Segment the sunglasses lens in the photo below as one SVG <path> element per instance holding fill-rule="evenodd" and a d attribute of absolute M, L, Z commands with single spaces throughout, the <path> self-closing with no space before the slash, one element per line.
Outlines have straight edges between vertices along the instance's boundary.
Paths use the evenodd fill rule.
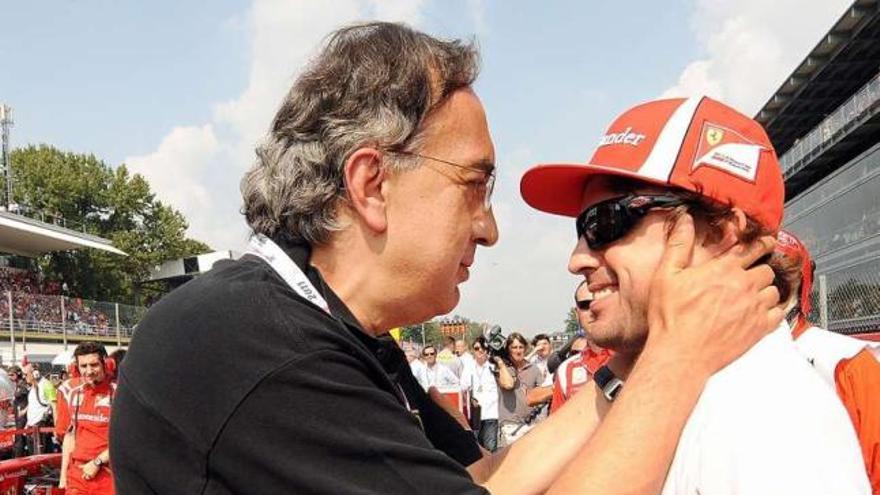
<path fill-rule="evenodd" d="M 577 220 L 577 229 L 579 237 L 584 237 L 589 247 L 594 250 L 602 248 L 626 235 L 633 226 L 637 220 L 620 202 L 619 198 L 597 204 L 581 213 Z"/>
<path fill-rule="evenodd" d="M 653 208 L 677 206 L 684 203 L 680 198 L 670 196 L 630 195 L 625 197 L 615 198 L 601 202 L 583 211 L 576 220 L 576 227 L 578 238 L 583 237 L 591 249 L 596 250 L 601 249 L 622 238 Z"/>
<path fill-rule="evenodd" d="M 592 300 L 578 300 L 577 302 L 577 306 L 580 310 L 584 311 L 589 310 Z"/>

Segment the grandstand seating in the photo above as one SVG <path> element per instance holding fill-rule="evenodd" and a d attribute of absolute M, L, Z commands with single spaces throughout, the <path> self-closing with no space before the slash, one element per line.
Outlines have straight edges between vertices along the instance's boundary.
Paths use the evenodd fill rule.
<path fill-rule="evenodd" d="M 27 270 L 5 267 L 0 267 L 0 330 L 9 331 L 10 312 L 16 332 L 25 332 L 43 334 L 48 336 L 60 334 L 105 337 L 117 337 L 116 323 L 120 305 L 85 300 L 60 294 L 62 285 L 56 281 L 41 282 L 35 273 Z M 142 312 L 138 308 L 122 305 L 123 313 L 119 323 L 119 333 L 126 338 L 130 338 L 135 323 Z"/>

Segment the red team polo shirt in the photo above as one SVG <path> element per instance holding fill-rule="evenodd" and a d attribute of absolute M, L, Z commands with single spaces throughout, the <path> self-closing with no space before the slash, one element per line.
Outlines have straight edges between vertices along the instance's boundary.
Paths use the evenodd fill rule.
<path fill-rule="evenodd" d="M 555 412 L 585 384 L 588 383 L 593 373 L 606 363 L 612 355 L 610 351 L 602 349 L 597 352 L 588 347 L 583 352 L 564 361 L 556 371 L 556 379 L 554 380 L 553 395 L 551 404 L 550 413 Z"/>

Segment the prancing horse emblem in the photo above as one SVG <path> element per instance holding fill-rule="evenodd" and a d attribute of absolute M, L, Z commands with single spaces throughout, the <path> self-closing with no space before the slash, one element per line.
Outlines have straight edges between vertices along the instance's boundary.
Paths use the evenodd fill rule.
<path fill-rule="evenodd" d="M 724 133 L 722 130 L 714 127 L 710 127 L 707 132 L 706 137 L 707 141 L 710 146 L 714 146 L 721 142 L 722 138 L 723 140 Z"/>

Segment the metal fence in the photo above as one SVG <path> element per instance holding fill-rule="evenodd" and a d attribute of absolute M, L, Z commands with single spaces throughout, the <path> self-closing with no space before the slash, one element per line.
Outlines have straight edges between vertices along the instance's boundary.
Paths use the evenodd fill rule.
<path fill-rule="evenodd" d="M 880 74 L 878 74 L 852 96 L 843 104 L 826 117 L 822 122 L 806 135 L 799 139 L 780 159 L 780 164 L 784 175 L 788 177 L 798 171 L 829 144 L 841 136 L 843 132 L 852 127 L 864 117 L 871 114 L 880 101 Z"/>
<path fill-rule="evenodd" d="M 116 340 L 120 342 L 131 338 L 138 323 L 147 309 L 143 307 L 61 296 L 34 294 L 26 292 L 2 291 L 0 299 L 0 332 L 12 332 L 13 337 L 17 334 L 25 337 L 29 334 L 65 340 L 70 337 L 98 337 Z"/>
<path fill-rule="evenodd" d="M 14 214 L 67 229 L 84 233 L 88 233 L 87 228 L 85 223 L 65 218 L 63 215 L 34 207 L 24 203 L 16 203 L 8 206 L 4 205 L 0 206 L 0 211 L 7 211 Z"/>
<path fill-rule="evenodd" d="M 813 300 L 813 312 L 810 316 L 812 321 L 819 323 L 821 327 L 846 334 L 876 332 L 880 331 L 880 258 L 875 257 L 839 270 L 818 275 L 812 296 Z"/>

